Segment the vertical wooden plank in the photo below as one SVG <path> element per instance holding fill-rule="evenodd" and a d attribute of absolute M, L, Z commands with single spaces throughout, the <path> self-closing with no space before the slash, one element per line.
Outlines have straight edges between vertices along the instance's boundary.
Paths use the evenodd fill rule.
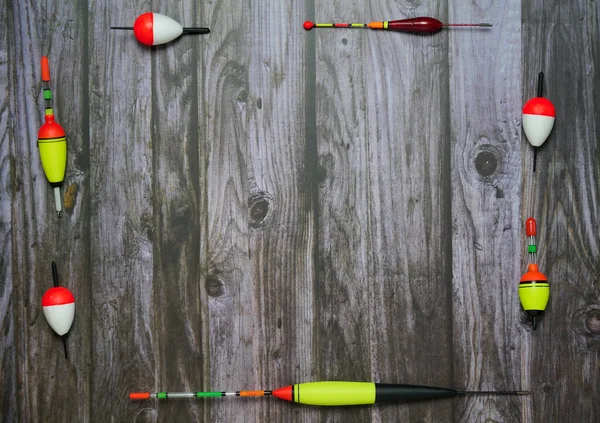
<path fill-rule="evenodd" d="M 60 284 L 70 288 L 76 299 L 76 315 L 74 323 L 67 337 L 70 369 L 59 369 L 50 376 L 69 384 L 61 403 L 65 416 L 76 417 L 85 421 L 90 419 L 92 409 L 90 368 L 92 360 L 92 316 L 90 312 L 92 287 L 91 281 L 90 232 L 90 205 L 91 201 L 89 179 L 90 160 L 89 155 L 89 96 L 88 77 L 89 55 L 87 38 L 88 12 L 84 4 L 69 4 L 57 3 L 48 7 L 60 18 L 60 26 L 53 18 L 54 26 L 50 26 L 53 36 L 45 38 L 48 42 L 55 69 L 53 83 L 57 111 L 68 138 L 67 172 L 61 188 L 64 212 L 58 226 L 53 222 L 49 222 L 56 243 L 49 247 L 56 259 Z M 50 264 L 42 260 L 44 279 L 43 293 L 51 285 Z M 54 392 L 50 391 L 45 400 L 45 406 L 50 411 L 55 401 Z M 53 35 L 59 37 L 64 46 L 57 57 Z M 62 360 L 60 343 L 55 339 L 52 348 Z M 50 199 L 48 207 L 53 207 Z M 54 219 L 53 214 L 47 214 Z M 39 296 L 37 307 L 41 300 Z"/>
<path fill-rule="evenodd" d="M 248 97 L 246 105 L 248 136 L 247 153 L 248 157 L 246 205 L 255 307 L 259 331 L 256 360 L 257 378 L 259 385 L 271 389 L 297 382 L 315 380 L 314 326 L 313 306 L 314 298 L 314 223 L 312 182 L 307 179 L 306 146 L 306 47 L 304 30 L 301 25 L 305 18 L 303 2 L 282 2 L 275 0 L 263 0 L 252 3 L 248 23 L 249 39 L 253 41 L 248 60 Z M 261 403 L 258 415 L 258 421 L 287 421 L 293 416 L 295 421 L 314 422 L 318 410 L 311 408 L 291 409 L 289 404 L 276 400 Z"/>
<path fill-rule="evenodd" d="M 535 421 L 599 421 L 600 373 L 600 245 L 599 221 L 600 169 L 599 143 L 600 131 L 600 3 L 579 1 L 565 3 L 557 1 L 531 1 L 523 4 L 523 101 L 535 95 L 537 75 L 542 70 L 545 74 L 545 96 L 555 104 L 557 115 L 554 130 L 540 150 L 536 175 L 531 175 L 530 166 L 532 155 L 529 146 L 523 160 L 524 178 L 530 195 L 524 205 L 524 213 L 532 213 L 538 221 L 539 264 L 551 283 L 550 302 L 536 332 L 532 334 L 531 380 Z M 523 135 L 523 146 L 528 145 Z"/>
<path fill-rule="evenodd" d="M 373 279 L 371 303 L 372 315 L 371 328 L 378 350 L 372 351 L 374 379 L 437 386 L 452 386 L 453 377 L 452 352 L 451 262 L 450 143 L 448 68 L 448 34 L 442 33 L 429 38 L 404 34 L 375 32 L 368 35 L 365 54 L 367 58 L 366 77 L 368 89 L 367 115 L 368 127 L 368 194 L 365 200 L 369 207 L 367 227 L 371 228 L 371 240 L 366 249 L 372 254 L 368 275 L 378 275 Z M 396 411 L 382 406 L 375 415 L 378 421 L 388 421 L 406 418 L 411 421 L 450 421 L 453 411 L 453 402 L 444 401 L 412 404 Z M 416 7 L 412 4 L 391 8 L 389 2 L 381 1 L 367 11 L 367 16 L 408 18 L 426 15 L 445 20 L 448 8 L 444 2 Z M 379 312 L 383 303 L 384 316 Z"/>
<path fill-rule="evenodd" d="M 312 377 L 312 242 L 313 225 L 310 213 L 310 190 L 303 179 L 304 141 L 303 60 L 302 5 L 264 0 L 250 3 L 223 1 L 205 7 L 212 31 L 204 57 L 206 104 L 204 109 L 207 132 L 207 198 L 202 214 L 207 233 L 207 244 L 202 247 L 207 266 L 206 289 L 209 297 L 211 386 L 216 390 L 235 389 L 275 388 Z M 211 417 L 212 421 L 282 420 L 290 417 L 289 405 L 268 399 L 213 402 Z M 315 410 L 297 410 L 300 418 L 312 422 Z"/>
<path fill-rule="evenodd" d="M 259 368 L 257 353 L 260 329 L 254 302 L 255 296 L 251 265 L 246 201 L 248 193 L 247 154 L 248 52 L 251 48 L 247 20 L 251 10 L 248 3 L 240 4 L 227 1 L 220 1 L 206 9 L 212 30 L 209 43 L 204 55 L 204 62 L 207 70 L 205 82 L 206 102 L 204 124 L 207 128 L 206 185 L 206 202 L 202 211 L 207 239 L 203 246 L 202 255 L 207 270 L 205 286 L 208 297 L 210 348 L 210 390 L 232 390 L 260 388 L 257 373 Z M 224 401 L 211 404 L 211 421 L 228 421 L 257 420 L 260 405 L 254 400 L 242 402 Z"/>
<path fill-rule="evenodd" d="M 156 340 L 157 324 L 155 305 L 153 258 L 156 223 L 153 206 L 153 181 L 152 121 L 158 116 L 153 116 L 151 102 L 151 80 L 149 71 L 152 61 L 152 50 L 138 43 L 131 32 L 109 31 L 110 25 L 129 26 L 145 7 L 143 2 L 131 2 L 126 9 L 113 7 L 107 2 L 92 2 L 89 6 L 89 39 L 90 63 L 89 67 L 90 147 L 91 225 L 91 267 L 93 335 L 92 395 L 94 399 L 92 421 L 104 422 L 137 419 L 151 420 L 157 417 L 156 403 L 131 403 L 126 394 L 133 390 L 155 390 L 158 361 Z"/>
<path fill-rule="evenodd" d="M 90 344 L 89 315 L 89 292 L 86 199 L 86 184 L 84 173 L 87 165 L 85 101 L 85 69 L 87 65 L 86 38 L 77 36 L 86 26 L 86 10 L 75 4 L 52 2 L 42 5 L 37 2 L 18 2 L 10 5 L 13 29 L 8 45 L 11 62 L 9 80 L 14 89 L 10 105 L 16 116 L 11 152 L 14 158 L 14 174 L 16 179 L 12 186 L 13 293 L 15 317 L 15 342 L 18 385 L 18 405 L 20 418 L 29 421 L 65 421 L 75 413 L 82 419 L 89 419 L 89 374 L 85 371 L 89 365 Z M 65 214 L 60 220 L 55 216 L 52 192 L 43 172 L 37 148 L 37 133 L 42 123 L 43 109 L 41 90 L 40 59 L 45 54 L 50 59 L 55 115 L 67 133 L 69 149 L 66 176 L 61 190 L 77 185 L 84 199 L 76 201 L 77 193 L 71 188 L 70 202 L 65 198 Z M 69 360 L 65 360 L 62 343 L 45 321 L 40 304 L 43 293 L 52 286 L 51 261 L 57 261 L 60 284 L 70 288 L 77 300 L 75 321 L 68 336 Z"/>
<path fill-rule="evenodd" d="M 369 168 L 361 160 L 367 161 L 368 153 L 366 111 L 367 106 L 365 72 L 363 62 L 355 59 L 364 53 L 365 34 L 361 31 L 314 30 L 306 37 L 314 37 L 316 51 L 315 122 L 316 126 L 315 151 L 319 167 L 313 182 L 317 191 L 316 275 L 315 298 L 316 343 L 318 380 L 346 380 L 371 381 L 371 310 L 369 306 L 370 288 L 377 275 L 369 275 L 368 261 L 372 260 L 365 244 L 370 241 L 369 209 L 363 210 L 369 192 L 368 177 Z M 319 22 L 354 22 L 362 20 L 365 10 L 362 2 L 351 2 L 343 10 L 334 2 L 315 2 L 314 21 Z M 363 408 L 358 410 L 343 409 L 333 410 L 321 409 L 320 414 L 328 421 L 368 421 L 371 411 Z"/>
<path fill-rule="evenodd" d="M 200 237 L 205 235 L 200 229 L 199 203 L 204 200 L 200 191 L 199 141 L 204 142 L 205 130 L 198 108 L 205 102 L 198 79 L 204 77 L 203 67 L 198 54 L 206 48 L 208 36 L 189 35 L 159 48 L 147 51 L 146 60 L 152 62 L 152 135 L 154 230 L 154 318 L 156 330 L 156 359 L 157 379 L 156 390 L 195 391 L 203 389 L 204 373 L 209 361 L 205 354 L 208 346 L 206 294 L 200 281 Z M 200 401 L 159 402 L 157 420 L 186 421 L 199 421 L 209 407 Z M 192 2 L 163 5 L 154 9 L 180 22 L 185 26 L 204 26 L 197 6 Z"/>
<path fill-rule="evenodd" d="M 447 34 L 423 37 L 395 33 L 349 30 L 317 31 L 317 120 L 319 161 L 324 176 L 319 188 L 319 266 L 317 300 L 320 360 L 319 375 L 325 379 L 372 380 L 380 382 L 450 386 L 453 377 L 451 340 L 450 273 L 450 214 L 449 191 L 448 95 Z M 331 420 L 350 421 L 427 421 L 452 419 L 452 402 L 426 402 L 368 409 L 323 411 Z M 409 7 L 381 1 L 364 8 L 361 1 L 340 11 L 336 2 L 320 3 L 316 21 L 355 22 L 426 15 L 445 16 L 446 6 Z"/>
<path fill-rule="evenodd" d="M 491 22 L 494 26 L 488 30 L 450 30 L 450 98 L 452 145 L 452 223 L 455 384 L 457 388 L 469 390 L 490 389 L 518 389 L 520 384 L 520 344 L 526 339 L 519 325 L 519 303 L 517 288 L 520 277 L 520 259 L 523 248 L 520 214 L 521 193 L 520 162 L 521 153 L 520 134 L 521 85 L 520 0 L 509 0 L 501 2 L 477 1 L 449 2 L 449 22 Z M 457 403 L 455 419 L 459 421 L 519 421 L 521 417 L 521 401 L 515 397 L 468 397 Z"/>
<path fill-rule="evenodd" d="M 8 51 L 6 47 L 0 51 L 0 91 L 3 95 L 0 105 L 0 240 L 0 384 L 4 389 L 0 397 L 0 421 L 18 421 L 17 396 L 17 381 L 15 347 L 15 340 L 16 332 L 13 308 L 15 304 L 13 296 L 12 253 L 12 200 L 14 175 L 12 173 L 13 160 L 11 156 L 11 147 L 14 137 L 14 127 L 9 124 L 11 117 L 10 103 Z M 0 30 L 0 45 L 7 46 L 10 34 L 14 31 L 12 16 L 5 8 L 0 11 L 0 19 L 2 26 Z"/>

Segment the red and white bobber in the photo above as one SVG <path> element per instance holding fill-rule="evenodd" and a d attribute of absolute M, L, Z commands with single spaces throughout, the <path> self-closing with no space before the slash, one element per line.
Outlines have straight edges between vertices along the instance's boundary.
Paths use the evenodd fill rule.
<path fill-rule="evenodd" d="M 48 323 L 55 332 L 62 337 L 65 356 L 68 359 L 67 345 L 65 336 L 70 329 L 74 320 L 75 308 L 75 298 L 71 291 L 64 287 L 59 286 L 58 281 L 58 275 L 56 263 L 52 261 L 52 270 L 54 286 L 46 291 L 42 298 L 42 307 L 44 315 Z"/>
<path fill-rule="evenodd" d="M 147 12 L 138 16 L 134 23 L 134 27 L 111 27 L 111 29 L 129 30 L 133 30 L 135 36 L 138 41 L 143 44 L 149 46 L 164 44 L 176 39 L 183 34 L 206 34 L 210 33 L 209 28 L 201 27 L 184 27 L 176 21 L 169 17 L 158 13 Z"/>
<path fill-rule="evenodd" d="M 554 105 L 546 98 L 542 97 L 543 77 L 543 73 L 540 73 L 538 83 L 538 93 L 537 97 L 531 99 L 525 103 L 522 112 L 522 119 L 524 132 L 530 144 L 535 147 L 540 147 L 546 140 L 550 134 L 554 125 L 556 114 Z"/>
<path fill-rule="evenodd" d="M 75 308 L 75 299 L 71 291 L 64 287 L 53 287 L 47 290 L 42 299 L 42 306 L 44 315 L 48 323 L 57 334 L 61 336 L 65 335 L 70 329 L 74 320 Z"/>

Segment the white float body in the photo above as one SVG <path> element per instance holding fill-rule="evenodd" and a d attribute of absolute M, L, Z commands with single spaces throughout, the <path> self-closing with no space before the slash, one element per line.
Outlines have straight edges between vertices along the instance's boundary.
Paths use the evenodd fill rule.
<path fill-rule="evenodd" d="M 42 307 L 44 315 L 48 323 L 57 334 L 62 336 L 68 332 L 73 322 L 75 310 L 75 302 L 72 303 Z"/>
<path fill-rule="evenodd" d="M 183 32 L 183 28 L 181 24 L 169 17 L 158 13 L 153 13 L 153 45 L 160 45 L 171 41 L 179 37 Z"/>
<path fill-rule="evenodd" d="M 542 145 L 548 137 L 554 126 L 555 117 L 542 115 L 528 114 L 523 114 L 522 116 L 524 132 L 530 144 L 537 148 Z"/>

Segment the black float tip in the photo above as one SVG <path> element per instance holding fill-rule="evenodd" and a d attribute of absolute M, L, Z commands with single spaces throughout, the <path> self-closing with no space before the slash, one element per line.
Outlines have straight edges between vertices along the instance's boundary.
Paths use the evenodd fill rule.
<path fill-rule="evenodd" d="M 62 336 L 64 351 L 65 355 L 65 359 L 68 360 L 68 353 L 66 340 L 66 336 L 64 335 Z"/>
<path fill-rule="evenodd" d="M 186 34 L 208 34 L 210 33 L 210 29 L 206 27 L 185 27 L 187 28 L 183 28 L 183 33 Z"/>
<path fill-rule="evenodd" d="M 532 393 L 529 391 L 457 391 L 457 395 L 474 396 L 499 395 L 529 395 Z"/>
<path fill-rule="evenodd" d="M 59 286 L 58 282 L 58 278 L 57 267 L 56 263 L 53 260 L 52 265 L 52 271 L 54 287 L 58 287 Z"/>
<path fill-rule="evenodd" d="M 544 77 L 544 73 L 542 72 L 540 72 L 538 76 L 537 96 L 538 97 L 542 97 L 543 95 L 543 89 Z"/>

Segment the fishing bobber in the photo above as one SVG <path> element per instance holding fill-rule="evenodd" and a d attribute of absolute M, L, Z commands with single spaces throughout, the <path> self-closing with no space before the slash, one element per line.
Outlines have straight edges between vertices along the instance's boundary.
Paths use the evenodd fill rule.
<path fill-rule="evenodd" d="M 44 122 L 38 133 L 38 148 L 43 169 L 47 179 L 53 187 L 55 202 L 55 208 L 58 216 L 62 216 L 62 204 L 59 185 L 63 182 L 66 170 L 67 154 L 67 142 L 65 132 L 61 125 L 57 123 L 54 114 L 52 92 L 50 88 L 50 75 L 49 62 L 48 58 L 44 56 L 41 60 L 41 70 L 43 85 L 43 92 L 45 113 Z"/>
<path fill-rule="evenodd" d="M 42 299 L 42 306 L 44 315 L 48 323 L 57 334 L 61 336 L 65 335 L 70 329 L 74 320 L 75 308 L 75 299 L 71 291 L 64 287 L 57 286 L 59 287 L 53 287 L 47 290 Z"/>
<path fill-rule="evenodd" d="M 539 147 L 545 142 L 553 128 L 556 114 L 554 105 L 547 99 L 543 97 L 536 97 L 531 99 L 524 105 L 522 115 L 524 132 L 530 144 L 535 147 Z"/>
<path fill-rule="evenodd" d="M 532 319 L 532 325 L 534 331 L 537 326 L 537 319 L 546 308 L 549 300 L 550 289 L 547 277 L 540 272 L 537 264 L 533 263 L 528 265 L 528 270 L 521 278 L 518 291 L 521 304 L 523 308 Z"/>
<path fill-rule="evenodd" d="M 174 40 L 184 34 L 206 34 L 210 33 L 209 28 L 199 27 L 193 27 L 185 28 L 176 21 L 169 17 L 158 13 L 147 12 L 138 16 L 134 23 L 134 27 L 111 27 L 111 29 L 129 30 L 133 30 L 135 36 L 138 41 L 143 44 L 149 46 L 164 44 Z"/>
<path fill-rule="evenodd" d="M 350 28 L 354 29 L 361 28 L 368 28 L 378 30 L 385 30 L 421 34 L 433 34 L 439 32 L 444 28 L 457 27 L 470 27 L 489 28 L 493 25 L 488 23 L 466 24 L 445 24 L 435 18 L 429 17 L 419 17 L 415 18 L 387 21 L 376 21 L 368 23 L 315 23 L 311 21 L 304 22 L 303 26 L 305 30 L 309 31 L 314 28 Z"/>
<path fill-rule="evenodd" d="M 62 127 L 54 120 L 54 116 L 47 116 L 46 121 L 39 130 L 38 135 L 38 148 L 43 169 L 46 177 L 53 187 L 55 203 L 55 208 L 58 216 L 62 216 L 62 204 L 59 184 L 63 183 L 66 169 L 66 158 L 67 154 L 66 137 L 65 133 Z"/>
<path fill-rule="evenodd" d="M 52 272 L 54 287 L 47 290 L 42 299 L 42 307 L 45 318 L 54 331 L 62 337 L 63 345 L 66 359 L 68 359 L 67 345 L 65 336 L 72 326 L 75 310 L 75 299 L 72 293 L 66 288 L 59 286 L 58 279 L 58 275 L 56 263 L 52 261 Z"/>
<path fill-rule="evenodd" d="M 539 147 L 545 142 L 553 128 L 556 114 L 554 105 L 548 99 L 543 97 L 543 86 L 544 74 L 540 71 L 538 78 L 537 97 L 531 99 L 525 103 L 522 112 L 522 117 L 524 132 L 530 144 L 535 147 Z"/>
<path fill-rule="evenodd" d="M 525 228 L 528 241 L 528 246 L 527 250 L 529 257 L 529 263 L 527 271 L 521 278 L 518 291 L 521 304 L 523 308 L 531 318 L 534 331 L 537 326 L 537 319 L 546 308 L 549 300 L 550 288 L 547 277 L 539 271 L 537 260 L 537 247 L 536 243 L 537 229 L 536 220 L 531 217 L 526 220 Z"/>

